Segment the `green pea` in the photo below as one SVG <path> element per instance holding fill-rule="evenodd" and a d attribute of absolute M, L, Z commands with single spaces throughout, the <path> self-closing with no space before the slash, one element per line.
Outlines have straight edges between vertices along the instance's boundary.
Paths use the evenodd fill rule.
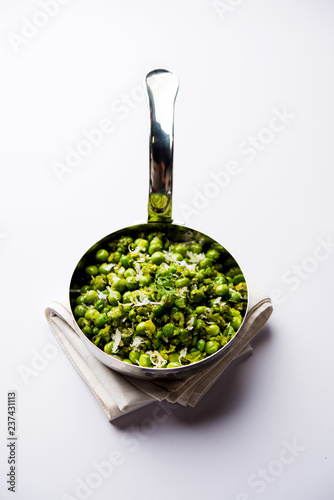
<path fill-rule="evenodd" d="M 202 330 L 200 329 L 204 326 L 204 322 L 201 319 L 197 319 L 196 324 L 195 322 L 194 327 L 195 331 L 197 331 Z"/>
<path fill-rule="evenodd" d="M 242 318 L 240 314 L 239 316 L 234 316 L 231 321 L 230 324 L 236 332 L 240 327 L 242 322 Z"/>
<path fill-rule="evenodd" d="M 128 317 L 130 321 L 134 321 L 136 317 L 137 314 L 135 309 L 131 309 L 128 314 Z"/>
<path fill-rule="evenodd" d="M 138 288 L 138 283 L 135 277 L 134 276 L 130 276 L 126 278 L 126 286 L 128 290 L 136 290 L 134 289 Z"/>
<path fill-rule="evenodd" d="M 127 287 L 126 286 L 126 281 L 122 278 L 117 278 L 119 279 L 115 279 L 112 284 L 112 289 L 115 290 L 119 292 L 123 292 L 125 291 Z"/>
<path fill-rule="evenodd" d="M 245 279 L 243 274 L 240 274 L 233 277 L 233 283 L 234 285 L 238 285 L 240 283 L 245 282 Z"/>
<path fill-rule="evenodd" d="M 90 265 L 92 266 L 87 266 L 85 269 L 86 274 L 88 274 L 90 276 L 95 276 L 97 275 L 99 271 L 98 272 L 98 267 L 94 265 Z"/>
<path fill-rule="evenodd" d="M 107 315 L 103 313 L 101 314 L 100 314 L 94 319 L 94 323 L 96 327 L 101 328 L 103 328 L 106 324 L 108 320 Z"/>
<path fill-rule="evenodd" d="M 141 252 L 146 252 L 148 248 L 149 244 L 147 240 L 145 239 L 139 238 L 137 239 L 136 239 L 134 243 L 135 247 L 135 249 Z"/>
<path fill-rule="evenodd" d="M 206 307 L 204 306 L 197 306 L 195 310 L 196 314 L 201 315 L 199 314 L 204 314 L 206 311 Z"/>
<path fill-rule="evenodd" d="M 205 343 L 205 352 L 209 355 L 214 354 L 219 348 L 220 347 L 218 342 L 216 341 L 209 341 Z"/>
<path fill-rule="evenodd" d="M 90 291 L 86 292 L 85 297 L 84 299 L 85 303 L 89 305 L 94 303 L 94 301 L 98 299 L 98 294 L 97 292 L 93 290 L 88 290 Z"/>
<path fill-rule="evenodd" d="M 165 325 L 164 325 L 162 329 L 163 333 L 164 336 L 169 337 L 173 336 L 174 333 L 176 329 L 176 327 L 173 323 L 169 323 Z"/>
<path fill-rule="evenodd" d="M 160 305 L 155 305 L 153 309 L 153 313 L 155 317 L 161 317 L 161 316 L 163 313 L 163 307 Z"/>
<path fill-rule="evenodd" d="M 140 316 L 146 317 L 148 313 L 148 307 L 146 305 L 142 305 L 142 306 L 136 308 L 137 314 Z"/>
<path fill-rule="evenodd" d="M 199 273 L 196 273 L 195 277 L 199 283 L 202 283 L 204 281 L 205 277 L 203 273 L 201 272 L 197 272 Z"/>
<path fill-rule="evenodd" d="M 165 262 L 165 257 L 163 253 L 159 251 L 158 251 L 154 253 L 153 253 L 151 257 L 151 262 L 154 264 L 159 265 L 164 262 Z"/>
<path fill-rule="evenodd" d="M 198 243 L 193 243 L 190 247 L 191 252 L 196 254 L 200 254 L 202 251 L 202 245 Z"/>
<path fill-rule="evenodd" d="M 112 320 L 116 320 L 122 318 L 123 316 L 122 309 L 121 311 L 120 307 L 112 307 L 108 314 L 108 315 Z"/>
<path fill-rule="evenodd" d="M 114 341 L 112 341 L 110 342 L 106 344 L 105 344 L 104 348 L 104 352 L 105 352 L 110 355 L 111 354 L 112 354 L 113 347 L 114 345 Z"/>
<path fill-rule="evenodd" d="M 151 334 L 155 332 L 156 330 L 154 323 L 150 320 L 147 321 L 139 323 L 136 327 L 136 332 L 140 334 Z"/>
<path fill-rule="evenodd" d="M 146 333 L 149 334 L 149 333 L 151 334 L 155 333 L 156 329 L 156 327 L 154 323 L 150 320 L 149 320 L 145 322 L 146 328 Z"/>
<path fill-rule="evenodd" d="M 183 259 L 183 258 L 182 254 L 176 252 L 171 255 L 173 256 L 171 256 L 174 261 L 182 261 Z"/>
<path fill-rule="evenodd" d="M 241 301 L 242 297 L 240 293 L 232 290 L 230 290 L 229 295 L 229 300 L 237 303 Z"/>
<path fill-rule="evenodd" d="M 214 262 L 210 259 L 205 257 L 205 258 L 200 261 L 199 264 L 200 269 L 205 269 L 209 267 L 212 267 L 213 263 Z"/>
<path fill-rule="evenodd" d="M 149 355 L 145 353 L 143 354 L 141 354 L 139 358 L 139 362 L 140 366 L 145 367 L 151 367 L 152 365 L 152 363 Z"/>
<path fill-rule="evenodd" d="M 90 290 L 90 286 L 86 285 L 82 287 L 81 288 L 81 293 L 84 294 L 88 291 Z"/>
<path fill-rule="evenodd" d="M 108 302 L 113 306 L 117 306 L 121 299 L 122 298 L 121 293 L 115 290 L 111 290 L 108 296 Z"/>
<path fill-rule="evenodd" d="M 85 316 L 85 314 L 87 310 L 82 304 L 80 304 L 75 307 L 74 312 L 75 317 L 79 318 Z"/>
<path fill-rule="evenodd" d="M 218 260 L 220 256 L 219 252 L 213 249 L 210 249 L 206 254 L 206 256 L 207 258 L 213 260 L 211 261 L 216 261 Z"/>
<path fill-rule="evenodd" d="M 231 264 L 232 266 L 226 274 L 227 276 L 232 278 L 238 275 L 242 274 L 240 267 L 236 266 L 234 266 L 232 265 L 236 263 L 235 262 L 232 258 L 232 261 L 230 262 L 225 261 L 225 264 Z"/>
<path fill-rule="evenodd" d="M 175 299 L 175 305 L 180 308 L 183 309 L 186 307 L 186 299 L 182 297 L 180 297 Z"/>
<path fill-rule="evenodd" d="M 85 318 L 89 321 L 94 321 L 94 320 L 99 314 L 100 313 L 96 310 L 97 309 L 91 308 L 87 310 L 86 309 Z"/>
<path fill-rule="evenodd" d="M 122 361 L 124 362 L 132 365 L 133 364 L 130 359 L 123 359 Z"/>
<path fill-rule="evenodd" d="M 106 263 L 102 263 L 99 267 L 99 273 L 102 274 L 106 275 L 110 272 L 111 266 L 110 268 L 110 264 Z"/>
<path fill-rule="evenodd" d="M 81 304 L 85 303 L 85 296 L 83 295 L 79 295 L 81 296 L 77 297 L 76 302 L 76 304 Z"/>
<path fill-rule="evenodd" d="M 181 244 L 178 244 L 175 248 L 175 253 L 179 253 L 180 254 L 184 257 L 186 256 L 187 252 L 187 247 Z"/>
<path fill-rule="evenodd" d="M 212 244 L 212 248 L 216 250 L 221 254 L 228 254 L 227 250 L 221 245 L 219 243 L 215 242 Z"/>
<path fill-rule="evenodd" d="M 198 340 L 198 341 L 196 345 L 197 349 L 201 352 L 203 352 L 205 345 L 205 340 L 202 339 Z"/>
<path fill-rule="evenodd" d="M 90 326 L 87 325 L 82 328 L 82 332 L 87 336 L 90 336 L 92 334 L 92 330 Z"/>
<path fill-rule="evenodd" d="M 225 337 L 226 336 L 232 336 L 236 333 L 235 332 L 234 328 L 230 325 L 226 327 L 223 333 Z"/>
<path fill-rule="evenodd" d="M 154 253 L 159 252 L 162 250 L 163 250 L 163 246 L 162 242 L 158 240 L 154 241 L 152 239 L 152 241 L 149 247 L 148 253 L 152 256 Z"/>
<path fill-rule="evenodd" d="M 123 303 L 129 303 L 133 302 L 133 295 L 131 291 L 128 291 L 123 294 Z"/>
<path fill-rule="evenodd" d="M 137 363 L 138 361 L 140 356 L 140 352 L 132 350 L 131 350 L 129 354 L 129 358 L 132 362 L 134 364 L 139 364 Z"/>
<path fill-rule="evenodd" d="M 220 329 L 218 325 L 214 324 L 206 327 L 206 331 L 208 335 L 212 336 L 216 336 L 219 335 L 220 331 Z"/>
<path fill-rule="evenodd" d="M 189 278 L 180 278 L 175 281 L 175 287 L 178 288 L 186 287 L 190 285 L 190 281 Z"/>
<path fill-rule="evenodd" d="M 157 242 L 163 243 L 163 239 L 164 237 L 163 233 L 152 233 L 152 234 L 147 237 L 149 238 L 147 238 L 150 243 L 151 244 Z"/>
<path fill-rule="evenodd" d="M 166 368 L 176 368 L 182 366 L 181 363 L 177 362 L 171 362 L 167 364 Z"/>
<path fill-rule="evenodd" d="M 171 318 L 172 318 L 174 323 L 183 324 L 184 322 L 184 314 L 180 311 L 178 309 L 174 308 L 172 311 L 172 313 Z"/>
<path fill-rule="evenodd" d="M 151 277 L 148 275 L 141 275 L 138 280 L 140 287 L 144 287 L 149 285 L 152 281 Z"/>
<path fill-rule="evenodd" d="M 82 329 L 84 326 L 89 325 L 89 322 L 83 317 L 79 317 L 77 321 L 78 326 Z"/>
<path fill-rule="evenodd" d="M 205 295 L 204 291 L 201 289 L 194 289 L 196 290 L 192 290 L 190 294 L 190 300 L 194 302 L 200 302 L 203 298 L 204 300 Z"/>
<path fill-rule="evenodd" d="M 108 262 L 112 262 L 117 263 L 119 262 L 121 257 L 122 257 L 122 254 L 118 251 L 115 252 L 109 256 L 108 261 Z"/>
<path fill-rule="evenodd" d="M 106 262 L 109 256 L 109 255 L 108 251 L 104 249 L 101 249 L 97 251 L 95 257 L 97 261 L 102 262 Z"/>
<path fill-rule="evenodd" d="M 95 278 L 94 279 L 93 286 L 94 290 L 104 291 L 102 290 L 104 290 L 106 286 L 106 282 L 104 277 L 100 275 Z"/>
<path fill-rule="evenodd" d="M 215 294 L 219 296 L 228 296 L 229 294 L 229 289 L 228 285 L 224 284 L 220 284 L 215 287 Z"/>
<path fill-rule="evenodd" d="M 129 256 L 125 255 L 123 255 L 120 259 L 120 261 L 119 261 L 124 268 L 127 269 L 131 266 L 132 262 L 132 261 Z"/>
<path fill-rule="evenodd" d="M 185 329 L 181 329 L 178 337 L 181 343 L 185 343 L 189 340 L 190 334 L 189 330 Z"/>
<path fill-rule="evenodd" d="M 127 269 L 126 269 L 123 275 L 125 279 L 126 278 L 132 276 L 136 276 L 136 272 L 133 268 L 129 268 Z"/>
<path fill-rule="evenodd" d="M 214 280 L 214 281 L 217 285 L 226 284 L 227 282 L 227 281 L 224 275 L 221 275 L 217 276 Z"/>
<path fill-rule="evenodd" d="M 128 236 L 122 236 L 119 241 L 119 245 L 124 246 L 127 248 L 131 244 L 133 243 L 133 238 Z"/>
<path fill-rule="evenodd" d="M 101 300 L 99 300 L 95 303 L 94 308 L 97 309 L 99 311 L 101 311 L 102 310 L 104 306 L 104 302 Z"/>

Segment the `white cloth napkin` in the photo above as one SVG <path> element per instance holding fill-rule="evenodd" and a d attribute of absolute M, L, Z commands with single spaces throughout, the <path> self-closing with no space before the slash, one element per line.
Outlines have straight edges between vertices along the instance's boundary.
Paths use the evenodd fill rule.
<path fill-rule="evenodd" d="M 125 376 L 111 369 L 103 364 L 92 355 L 75 331 L 73 318 L 69 311 L 70 307 L 67 299 L 54 302 L 45 310 L 46 317 L 51 329 L 62 347 L 77 370 L 93 392 L 109 420 L 111 421 L 126 413 L 142 407 L 152 402 L 166 400 L 172 403 L 178 403 L 184 406 L 195 406 L 214 383 L 231 362 L 243 355 L 253 353 L 249 342 L 253 339 L 269 318 L 273 310 L 270 298 L 252 286 L 249 291 L 250 304 L 248 312 L 242 328 L 233 344 L 224 356 L 213 365 L 203 370 L 199 373 L 182 380 L 161 380 L 153 382 Z"/>

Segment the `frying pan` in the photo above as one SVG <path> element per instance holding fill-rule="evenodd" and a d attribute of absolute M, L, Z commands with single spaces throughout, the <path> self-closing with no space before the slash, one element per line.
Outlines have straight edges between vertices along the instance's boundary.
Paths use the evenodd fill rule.
<path fill-rule="evenodd" d="M 75 301 L 78 294 L 78 290 L 83 284 L 83 272 L 86 266 L 91 263 L 97 250 L 105 247 L 112 241 L 124 236 L 129 236 L 135 238 L 144 237 L 153 231 L 163 231 L 171 242 L 185 242 L 190 241 L 208 245 L 217 242 L 203 233 L 182 225 L 172 223 L 172 191 L 173 169 L 174 115 L 174 105 L 179 86 L 178 79 L 175 74 L 163 69 L 157 69 L 147 74 L 145 81 L 149 100 L 150 120 L 150 137 L 149 146 L 150 154 L 148 216 L 148 223 L 139 224 L 117 230 L 95 243 L 80 259 L 72 275 L 69 291 L 72 315 L 77 333 L 93 355 L 104 364 L 112 369 L 125 375 L 145 379 L 180 379 L 196 373 L 206 368 L 221 359 L 234 343 L 240 331 L 242 324 L 232 339 L 215 353 L 195 363 L 178 367 L 161 369 L 144 367 L 137 365 L 126 363 L 115 357 L 104 352 L 85 336 L 78 325 L 74 316 Z M 226 251 L 223 264 L 225 275 L 231 267 L 240 266 L 224 246 Z M 246 317 L 248 305 L 247 297 L 247 307 L 244 319 Z"/>

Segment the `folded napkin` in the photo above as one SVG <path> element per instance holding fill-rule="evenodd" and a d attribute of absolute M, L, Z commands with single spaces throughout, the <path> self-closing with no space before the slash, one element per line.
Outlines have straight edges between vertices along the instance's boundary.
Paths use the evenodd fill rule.
<path fill-rule="evenodd" d="M 181 380 L 164 380 L 148 381 L 125 376 L 111 369 L 103 364 L 92 355 L 75 331 L 74 321 L 69 311 L 70 306 L 67 298 L 53 303 L 45 310 L 46 317 L 51 329 L 62 347 L 73 364 L 94 394 L 109 420 L 111 421 L 126 413 L 142 407 L 152 402 L 165 400 L 172 403 L 178 403 L 184 406 L 195 406 L 201 399 L 231 362 L 244 355 L 252 353 L 251 341 L 270 317 L 273 309 L 270 298 L 252 286 L 249 290 L 249 309 L 244 323 L 233 344 L 223 357 L 214 364 L 198 373 Z"/>

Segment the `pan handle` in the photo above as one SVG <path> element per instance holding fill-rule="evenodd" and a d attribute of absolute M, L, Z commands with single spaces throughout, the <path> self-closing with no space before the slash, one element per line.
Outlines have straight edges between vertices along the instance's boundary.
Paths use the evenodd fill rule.
<path fill-rule="evenodd" d="M 149 102 L 150 120 L 150 135 L 149 142 L 150 156 L 149 181 L 148 222 L 172 222 L 172 191 L 173 169 L 174 122 L 174 105 L 179 86 L 178 78 L 175 74 L 163 69 L 157 69 L 147 74 L 145 80 Z"/>

